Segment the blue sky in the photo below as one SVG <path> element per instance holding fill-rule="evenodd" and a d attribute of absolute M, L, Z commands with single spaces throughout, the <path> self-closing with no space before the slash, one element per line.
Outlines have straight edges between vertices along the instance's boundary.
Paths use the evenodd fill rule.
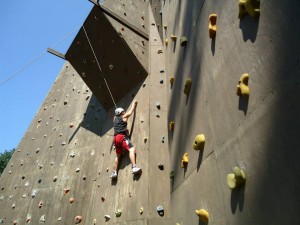
<path fill-rule="evenodd" d="M 51 1 L 33 0 L 25 1 L 0 1 L 0 26 L 1 30 L 0 41 L 0 84 L 18 71 L 24 66 L 45 52 L 47 48 L 52 46 L 76 29 L 69 37 L 54 48 L 61 53 L 65 53 L 87 16 L 93 6 L 93 4 L 87 0 L 55 0 Z M 5 150 L 10 150 L 17 147 L 43 101 L 47 95 L 53 83 L 65 61 L 48 53 L 47 53 L 12 79 L 0 86 L 0 154 Z"/>

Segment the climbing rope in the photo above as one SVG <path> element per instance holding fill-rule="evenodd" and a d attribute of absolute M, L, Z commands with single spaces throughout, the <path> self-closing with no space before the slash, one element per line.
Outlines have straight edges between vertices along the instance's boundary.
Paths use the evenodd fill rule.
<path fill-rule="evenodd" d="M 25 65 L 20 69 L 16 72 L 7 78 L 7 79 L 0 83 L 0 87 L 7 82 L 16 76 L 28 67 L 39 59 L 47 53 L 47 51 L 45 51 L 37 57 L 35 58 Z M 79 27 L 78 27 L 64 37 L 53 45 L 50 47 L 53 48 L 57 45 L 63 41 L 73 33 L 81 27 L 80 25 Z"/>
<path fill-rule="evenodd" d="M 92 51 L 95 58 L 101 74 L 104 80 L 110 95 L 113 102 L 115 106 L 116 109 L 117 107 L 117 106 L 114 100 L 113 96 L 111 92 L 108 84 L 104 76 L 100 65 L 97 58 L 91 43 L 88 36 L 84 26 L 82 26 L 88 41 Z"/>

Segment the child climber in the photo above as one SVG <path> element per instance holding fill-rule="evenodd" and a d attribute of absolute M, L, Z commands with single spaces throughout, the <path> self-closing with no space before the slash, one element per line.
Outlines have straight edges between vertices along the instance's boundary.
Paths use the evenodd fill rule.
<path fill-rule="evenodd" d="M 123 108 L 117 108 L 115 111 L 115 116 L 113 120 L 114 126 L 114 144 L 116 148 L 116 155 L 117 155 L 114 162 L 114 170 L 111 176 L 112 179 L 117 178 L 118 173 L 117 175 L 118 164 L 121 157 L 122 150 L 123 148 L 128 151 L 129 151 L 129 157 L 132 164 L 132 173 L 134 174 L 138 173 L 142 170 L 136 166 L 135 155 L 135 149 L 133 145 L 130 141 L 128 136 L 127 121 L 134 111 L 137 105 L 137 101 L 135 100 L 132 105 L 129 111 L 125 112 Z"/>

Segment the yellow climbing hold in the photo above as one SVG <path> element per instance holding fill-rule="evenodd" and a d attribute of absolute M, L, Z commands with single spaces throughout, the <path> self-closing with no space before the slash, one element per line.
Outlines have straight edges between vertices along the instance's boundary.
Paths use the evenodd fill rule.
<path fill-rule="evenodd" d="M 200 220 L 207 223 L 209 220 L 209 214 L 206 210 L 202 209 L 198 210 L 195 210 L 195 212 L 198 216 Z"/>
<path fill-rule="evenodd" d="M 255 17 L 259 16 L 260 12 L 260 0 L 239 0 L 239 14 L 238 16 L 240 20 L 244 15 L 248 13 L 250 16 Z"/>
<path fill-rule="evenodd" d="M 186 36 L 182 36 L 180 39 L 180 42 L 181 46 L 186 46 L 187 42 L 187 37 Z"/>
<path fill-rule="evenodd" d="M 195 150 L 199 150 L 203 149 L 205 142 L 205 136 L 204 134 L 200 134 L 196 136 L 194 141 L 193 144 L 193 149 Z"/>
<path fill-rule="evenodd" d="M 165 46 L 168 46 L 168 39 L 166 37 L 165 42 Z"/>
<path fill-rule="evenodd" d="M 176 41 L 177 40 L 177 36 L 175 35 L 171 35 L 171 39 L 172 41 Z"/>
<path fill-rule="evenodd" d="M 187 78 L 185 82 L 184 90 L 184 94 L 189 95 L 192 83 L 192 80 L 189 78 Z"/>
<path fill-rule="evenodd" d="M 181 167 L 184 168 L 186 168 L 188 163 L 188 153 L 185 153 L 183 156 L 181 163 Z"/>
<path fill-rule="evenodd" d="M 209 19 L 209 36 L 210 38 L 214 38 L 216 35 L 217 28 L 216 24 L 217 18 L 217 14 L 210 14 Z"/>
<path fill-rule="evenodd" d="M 233 173 L 227 175 L 227 184 L 230 189 L 234 189 L 239 187 L 241 184 L 245 183 L 246 179 L 245 172 L 238 167 L 234 167 L 233 169 Z"/>
<path fill-rule="evenodd" d="M 237 88 L 237 95 L 240 96 L 244 96 L 248 97 L 250 91 L 248 86 L 249 74 L 246 74 L 246 73 L 242 75 L 238 83 Z"/>

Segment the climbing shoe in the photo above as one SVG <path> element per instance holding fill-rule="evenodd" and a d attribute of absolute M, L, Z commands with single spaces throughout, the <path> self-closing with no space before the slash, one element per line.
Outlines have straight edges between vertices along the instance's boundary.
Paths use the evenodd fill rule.
<path fill-rule="evenodd" d="M 137 167 L 133 167 L 132 170 L 132 174 L 136 174 L 140 172 L 141 172 L 142 169 Z"/>
<path fill-rule="evenodd" d="M 111 174 L 110 178 L 113 179 L 117 178 L 117 171 L 115 171 Z"/>

